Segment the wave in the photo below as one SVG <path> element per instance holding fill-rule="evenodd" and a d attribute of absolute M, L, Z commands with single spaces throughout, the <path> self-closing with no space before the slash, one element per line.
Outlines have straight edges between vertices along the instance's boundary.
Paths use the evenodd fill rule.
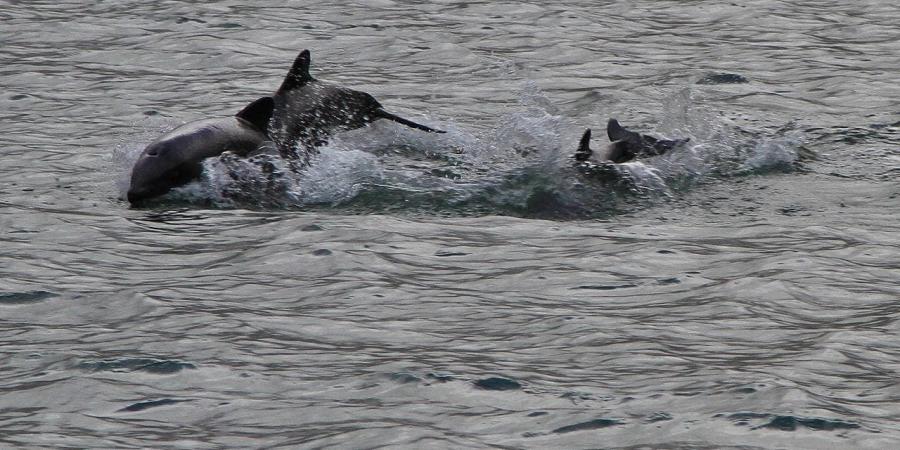
<path fill-rule="evenodd" d="M 518 105 L 488 129 L 473 131 L 454 121 L 441 123 L 447 134 L 426 134 L 379 121 L 367 128 L 338 134 L 315 155 L 310 166 L 296 172 L 273 151 L 242 159 L 228 153 L 204 161 L 204 180 L 174 190 L 158 203 L 179 202 L 225 208 L 250 208 L 325 209 L 348 213 L 420 213 L 450 215 L 511 215 L 528 217 L 585 218 L 609 216 L 642 203 L 671 197 L 706 181 L 745 175 L 791 171 L 799 166 L 803 135 L 787 126 L 770 132 L 747 130 L 704 108 L 695 108 L 689 87 L 665 100 L 658 129 L 622 120 L 626 126 L 640 132 L 667 138 L 690 138 L 689 144 L 663 155 L 616 165 L 614 178 L 596 179 L 576 171 L 571 157 L 581 132 L 572 121 L 561 115 L 536 84 L 528 82 L 520 91 Z M 124 195 L 131 166 L 139 154 L 147 137 L 160 129 L 159 123 L 148 124 L 139 137 L 117 147 L 113 160 L 121 174 L 117 183 L 120 194 Z"/>

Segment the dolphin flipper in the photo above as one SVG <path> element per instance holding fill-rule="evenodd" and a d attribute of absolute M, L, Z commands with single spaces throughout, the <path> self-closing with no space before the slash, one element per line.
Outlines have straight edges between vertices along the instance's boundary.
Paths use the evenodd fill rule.
<path fill-rule="evenodd" d="M 375 118 L 381 118 L 390 120 L 407 126 L 412 128 L 434 133 L 446 133 L 446 131 L 434 129 L 417 123 L 390 113 L 379 107 L 378 109 L 374 110 L 372 114 Z"/>

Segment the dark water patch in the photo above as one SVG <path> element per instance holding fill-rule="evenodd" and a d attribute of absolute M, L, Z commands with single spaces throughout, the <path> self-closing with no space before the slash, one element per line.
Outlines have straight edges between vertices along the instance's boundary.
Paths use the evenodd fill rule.
<path fill-rule="evenodd" d="M 447 179 L 458 180 L 462 178 L 462 175 L 452 170 L 447 169 L 435 168 L 430 171 L 430 175 L 434 176 Z"/>
<path fill-rule="evenodd" d="M 789 205 L 777 209 L 778 213 L 787 216 L 806 216 L 810 214 L 807 208 L 803 206 L 797 205 Z"/>
<path fill-rule="evenodd" d="M 462 256 L 466 256 L 470 254 L 469 253 L 461 252 L 456 252 L 449 250 L 439 250 L 435 252 L 435 256 L 442 257 Z"/>
<path fill-rule="evenodd" d="M 331 251 L 327 249 L 318 249 L 314 251 L 313 250 L 313 255 L 318 256 L 325 256 L 332 255 L 332 251 Z"/>
<path fill-rule="evenodd" d="M 5 305 L 23 305 L 37 303 L 59 295 L 55 293 L 46 291 L 26 291 L 28 292 L 12 293 L 0 293 L 0 306 Z"/>
<path fill-rule="evenodd" d="M 653 423 L 672 420 L 674 418 L 671 414 L 664 412 L 656 412 L 644 418 L 644 423 Z"/>
<path fill-rule="evenodd" d="M 395 382 L 403 384 L 418 383 L 422 382 L 424 380 L 416 375 L 411 373 L 405 372 L 399 372 L 397 373 L 390 374 L 390 379 Z"/>
<path fill-rule="evenodd" d="M 617 419 L 611 419 L 602 418 L 576 424 L 561 427 L 553 430 L 553 433 L 560 434 L 581 431 L 600 429 L 624 424 L 624 422 Z"/>
<path fill-rule="evenodd" d="M 749 83 L 748 79 L 741 75 L 732 73 L 712 73 L 706 75 L 696 82 L 699 84 L 706 85 L 727 84 L 742 84 Z"/>
<path fill-rule="evenodd" d="M 633 288 L 638 287 L 638 285 L 632 284 L 623 284 L 621 285 L 584 285 L 572 288 L 572 289 L 589 290 L 613 290 L 627 288 Z"/>
<path fill-rule="evenodd" d="M 323 227 L 319 225 L 315 224 L 309 224 L 311 225 L 306 225 L 301 228 L 301 231 L 307 232 L 318 231 L 323 231 Z"/>
<path fill-rule="evenodd" d="M 529 417 L 538 417 L 548 415 L 549 413 L 545 411 L 534 411 L 536 412 L 532 412 L 527 415 Z"/>
<path fill-rule="evenodd" d="M 138 402 L 130 405 L 117 411 L 118 412 L 138 412 L 157 407 L 164 406 L 190 401 L 191 400 L 182 400 L 170 399 L 165 399 L 153 400 Z"/>
<path fill-rule="evenodd" d="M 755 428 L 767 428 L 776 429 L 784 431 L 794 431 L 799 427 L 803 427 L 815 430 L 819 430 L 828 431 L 846 429 L 856 429 L 861 428 L 859 424 L 838 420 L 834 420 L 819 418 L 807 418 L 791 416 L 775 416 L 770 422 Z"/>
<path fill-rule="evenodd" d="M 191 22 L 203 24 L 208 23 L 205 21 L 200 19 L 192 18 L 181 16 L 176 19 L 176 23 L 180 24 L 185 23 Z"/>
<path fill-rule="evenodd" d="M 839 144 L 847 144 L 851 145 L 884 141 L 889 141 L 892 133 L 890 133 L 890 126 L 879 126 L 877 124 L 866 127 L 836 127 L 828 129 L 816 129 L 816 143 L 820 145 L 826 145 L 830 143 Z"/>
<path fill-rule="evenodd" d="M 11 96 L 10 95 L 10 100 L 22 100 L 28 98 L 28 95 L 26 94 L 16 94 Z"/>
<path fill-rule="evenodd" d="M 862 428 L 859 424 L 838 419 L 830 419 L 810 417 L 801 417 L 790 415 L 777 415 L 766 413 L 743 412 L 724 415 L 726 414 L 718 414 L 713 417 L 726 417 L 736 425 L 743 426 L 751 426 L 753 430 L 760 429 L 774 429 L 784 431 L 795 431 L 799 428 L 806 428 L 819 431 L 826 431 L 856 429 Z"/>
<path fill-rule="evenodd" d="M 676 277 L 672 277 L 670 278 L 666 278 L 657 280 L 657 284 L 662 285 L 667 285 L 680 284 L 681 280 Z"/>
<path fill-rule="evenodd" d="M 431 372 L 426 374 L 426 378 L 439 382 L 443 383 L 453 381 L 456 379 L 453 375 L 444 373 L 436 372 Z"/>
<path fill-rule="evenodd" d="M 571 400 L 574 402 L 577 401 L 581 401 L 596 400 L 595 396 L 589 393 L 585 392 L 573 391 L 568 392 L 564 393 L 559 397 Z"/>
<path fill-rule="evenodd" d="M 500 377 L 490 377 L 488 378 L 478 380 L 473 383 L 477 388 L 488 390 L 501 391 L 518 390 L 522 388 L 522 384 L 514 380 Z"/>
<path fill-rule="evenodd" d="M 107 371 L 122 372 L 143 372 L 164 375 L 177 373 L 183 370 L 197 368 L 194 364 L 171 360 L 165 360 L 145 358 L 125 358 L 121 359 L 87 362 L 83 362 L 76 366 L 80 369 L 95 372 Z"/>

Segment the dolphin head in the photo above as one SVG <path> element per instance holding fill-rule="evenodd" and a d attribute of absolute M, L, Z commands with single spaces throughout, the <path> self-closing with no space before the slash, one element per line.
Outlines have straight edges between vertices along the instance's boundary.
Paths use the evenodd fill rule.
<path fill-rule="evenodd" d="M 170 137 L 165 137 L 150 144 L 145 149 L 134 166 L 127 196 L 128 201 L 134 204 L 166 193 L 174 187 L 180 186 L 200 177 L 202 170 L 201 159 L 190 156 L 198 154 L 199 146 L 202 142 L 202 137 L 194 134 L 183 134 Z"/>
<path fill-rule="evenodd" d="M 227 150 L 243 156 L 263 145 L 268 139 L 265 131 L 271 116 L 274 104 L 271 97 L 262 97 L 248 105 L 234 116 L 227 118 L 203 120 L 186 124 L 157 139 L 146 147 L 133 167 L 127 198 L 130 203 L 135 203 L 167 193 L 171 189 L 188 183 L 201 177 L 202 173 L 202 161 L 207 158 L 219 155 Z"/>

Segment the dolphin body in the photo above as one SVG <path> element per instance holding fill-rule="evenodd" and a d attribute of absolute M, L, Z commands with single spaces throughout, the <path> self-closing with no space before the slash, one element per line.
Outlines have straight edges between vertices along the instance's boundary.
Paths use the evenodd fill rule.
<path fill-rule="evenodd" d="M 133 167 L 127 198 L 130 203 L 136 204 L 148 199 L 165 194 L 173 188 L 184 185 L 201 177 L 203 160 L 229 151 L 241 156 L 245 156 L 270 142 L 266 131 L 274 109 L 274 100 L 270 97 L 263 97 L 251 103 L 233 117 L 200 120 L 185 124 L 158 138 L 146 147 Z"/>
<path fill-rule="evenodd" d="M 337 131 L 361 128 L 378 119 L 388 119 L 410 127 L 428 132 L 440 133 L 444 132 L 411 121 L 387 112 L 377 100 L 369 94 L 314 79 L 309 72 L 311 59 L 309 50 L 303 50 L 297 57 L 283 82 L 273 96 L 275 106 L 268 132 L 279 149 L 282 157 L 293 162 L 301 167 L 307 165 L 316 148 L 325 144 L 333 133 Z"/>

